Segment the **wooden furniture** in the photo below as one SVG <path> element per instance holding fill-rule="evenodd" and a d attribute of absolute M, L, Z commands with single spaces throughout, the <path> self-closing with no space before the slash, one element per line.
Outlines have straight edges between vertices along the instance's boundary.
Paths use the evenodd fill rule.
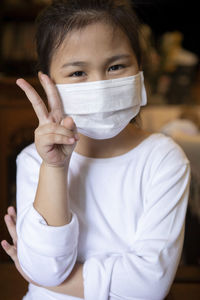
<path fill-rule="evenodd" d="M 35 35 L 35 19 L 38 14 L 51 0 L 38 1 L 10 0 L 1 0 L 0 19 L 0 72 L 8 76 L 14 76 L 17 74 L 21 74 L 25 75 L 30 76 L 35 74 L 33 66 L 36 61 L 36 53 L 34 37 Z"/>

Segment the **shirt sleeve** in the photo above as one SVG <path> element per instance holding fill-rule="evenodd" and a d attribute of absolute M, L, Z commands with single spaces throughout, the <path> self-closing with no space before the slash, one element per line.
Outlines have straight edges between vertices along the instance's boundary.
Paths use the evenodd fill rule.
<path fill-rule="evenodd" d="M 180 164 L 180 159 L 176 159 L 176 155 L 172 152 L 166 158 L 161 161 L 158 167 L 154 171 L 145 188 L 144 205 L 143 213 L 139 221 L 137 230 L 132 247 L 129 251 L 110 255 L 100 255 L 89 258 L 85 262 L 83 271 L 84 281 L 84 291 L 86 300 L 137 300 L 146 299 L 159 300 L 164 299 L 168 293 L 176 273 L 182 250 L 184 235 L 185 216 L 187 207 L 190 178 L 190 168 L 189 164 L 185 159 Z"/>
<path fill-rule="evenodd" d="M 48 226 L 45 220 L 34 207 L 33 204 L 37 187 L 41 161 L 39 155 L 38 157 L 30 146 L 20 154 L 17 159 L 17 232 L 18 238 L 17 247 L 19 263 L 24 272 L 36 283 L 43 286 L 56 286 L 62 283 L 67 278 L 74 266 L 77 256 L 77 249 L 79 230 L 78 220 L 75 214 L 72 211 L 72 219 L 70 223 L 63 226 L 53 227 L 55 226 Z"/>

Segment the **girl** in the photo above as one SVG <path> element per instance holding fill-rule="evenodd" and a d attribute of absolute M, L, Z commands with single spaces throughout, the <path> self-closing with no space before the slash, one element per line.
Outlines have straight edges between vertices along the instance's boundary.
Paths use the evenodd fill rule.
<path fill-rule="evenodd" d="M 139 39 L 139 24 L 136 16 L 127 0 L 66 0 L 56 2 L 46 9 L 39 19 L 37 35 L 37 48 L 40 68 L 39 79 L 47 95 L 49 110 L 37 93 L 24 79 L 18 79 L 17 84 L 26 94 L 32 104 L 39 121 L 39 125 L 35 132 L 35 143 L 23 150 L 17 159 L 17 222 L 15 231 L 15 211 L 10 207 L 5 220 L 14 242 L 13 247 L 2 240 L 2 245 L 7 253 L 12 257 L 19 271 L 30 283 L 28 292 L 23 300 L 78 299 L 95 300 L 162 299 L 166 296 L 174 278 L 181 254 L 184 235 L 184 222 L 187 204 L 190 174 L 188 161 L 181 149 L 170 139 L 160 134 L 150 134 L 137 126 L 136 118 L 141 106 L 146 104 L 146 96 L 144 87 Z"/>

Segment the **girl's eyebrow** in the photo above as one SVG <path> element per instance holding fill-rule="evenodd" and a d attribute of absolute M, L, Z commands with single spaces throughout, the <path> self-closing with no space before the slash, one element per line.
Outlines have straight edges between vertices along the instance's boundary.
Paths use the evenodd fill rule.
<path fill-rule="evenodd" d="M 82 67 L 88 65 L 89 63 L 82 61 L 74 61 L 67 63 L 63 64 L 61 68 L 64 68 L 70 66 L 80 66 Z M 117 60 L 125 58 L 130 58 L 130 55 L 128 54 L 119 54 L 121 55 L 116 55 L 111 57 L 106 60 L 106 64 L 109 64 Z"/>
<path fill-rule="evenodd" d="M 118 54 L 120 55 L 116 55 L 111 57 L 107 59 L 106 64 L 109 64 L 117 60 L 125 58 L 130 58 L 131 55 L 127 54 Z"/>
<path fill-rule="evenodd" d="M 82 61 L 73 61 L 75 62 L 71 62 L 63 64 L 61 68 L 64 68 L 70 66 L 83 66 L 87 65 L 87 63 Z"/>

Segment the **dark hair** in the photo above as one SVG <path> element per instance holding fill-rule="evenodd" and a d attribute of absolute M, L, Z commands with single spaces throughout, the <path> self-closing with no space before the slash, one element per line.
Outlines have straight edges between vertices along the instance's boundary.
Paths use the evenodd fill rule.
<path fill-rule="evenodd" d="M 115 27 L 119 27 L 126 34 L 129 39 L 137 60 L 139 67 L 141 64 L 141 52 L 139 33 L 140 24 L 137 16 L 132 8 L 131 1 L 127 0 L 56 0 L 40 14 L 37 19 L 36 44 L 38 59 L 38 63 L 37 68 L 48 75 L 52 57 L 57 48 L 61 45 L 67 34 L 69 32 L 75 29 L 81 29 L 88 25 L 99 21 L 103 21 Z"/>

